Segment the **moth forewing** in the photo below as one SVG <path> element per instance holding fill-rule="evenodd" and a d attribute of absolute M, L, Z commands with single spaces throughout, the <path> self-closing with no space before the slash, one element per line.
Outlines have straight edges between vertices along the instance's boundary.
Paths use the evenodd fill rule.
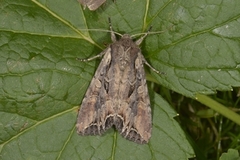
<path fill-rule="evenodd" d="M 135 120 L 136 127 L 142 136 L 147 141 L 149 140 L 151 136 L 152 124 L 152 120 L 151 111 L 150 102 L 146 80 L 144 68 L 143 63 L 144 62 L 142 54 L 139 51 L 138 55 L 138 59 L 137 57 L 135 64 L 137 70 L 139 70 L 139 74 L 137 77 L 140 81 L 141 79 L 141 85 L 137 88 L 137 92 L 140 98 L 139 101 L 138 110 L 137 116 Z"/>
<path fill-rule="evenodd" d="M 105 97 L 107 96 L 105 92 L 103 90 L 102 81 L 104 81 L 104 76 L 106 73 L 106 69 L 105 71 L 106 66 L 108 66 L 111 61 L 111 55 L 109 51 L 109 49 L 104 50 L 101 54 L 105 54 L 98 67 L 86 93 L 83 99 L 80 110 L 79 110 L 77 126 L 77 130 L 78 134 L 83 135 L 100 135 L 102 131 L 105 128 L 100 128 L 101 125 L 102 127 L 102 121 L 101 116 L 104 112 L 104 106 L 100 106 L 102 105 L 99 97 Z"/>
<path fill-rule="evenodd" d="M 106 130 L 114 125 L 121 135 L 127 139 L 135 142 L 141 144 L 147 143 L 151 136 L 152 122 L 151 110 L 143 62 L 151 67 L 144 58 L 139 47 L 140 44 L 147 33 L 139 40 L 138 39 L 135 43 L 128 34 L 123 35 L 121 39 L 117 41 L 110 24 L 112 44 L 100 54 L 94 57 L 99 57 L 99 55 L 104 55 L 103 59 L 102 59 L 88 88 L 83 100 L 78 114 L 77 123 L 77 132 L 81 135 L 100 135 L 106 131 Z M 86 60 L 91 60 L 94 58 L 90 58 Z"/>

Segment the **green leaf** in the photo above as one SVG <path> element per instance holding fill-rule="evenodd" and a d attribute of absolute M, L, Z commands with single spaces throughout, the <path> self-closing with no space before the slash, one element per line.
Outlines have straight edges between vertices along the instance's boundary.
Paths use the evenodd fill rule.
<path fill-rule="evenodd" d="M 223 153 L 221 157 L 220 156 L 220 160 L 240 160 L 240 157 L 238 151 L 239 150 L 229 149 L 227 153 Z"/>
<path fill-rule="evenodd" d="M 239 34 L 238 30 L 239 26 L 240 4 L 239 0 L 227 1 L 210 1 L 196 0 L 188 1 L 174 0 L 162 1 L 157 0 L 145 1 L 121 0 L 114 2 L 109 0 L 96 11 L 82 10 L 82 6 L 75 0 L 60 0 L 56 1 L 50 0 L 16 0 L 12 1 L 0 0 L 0 8 L 0 124 L 0 158 L 5 159 L 149 159 L 186 159 L 193 156 L 193 151 L 180 127 L 173 118 L 177 115 L 165 101 L 158 95 L 152 93 L 150 97 L 152 102 L 153 118 L 153 131 L 151 141 L 146 145 L 140 145 L 127 141 L 112 129 L 107 132 L 102 136 L 81 137 L 76 134 L 75 127 L 78 105 L 82 99 L 99 61 L 94 61 L 86 63 L 76 61 L 76 57 L 85 58 L 98 54 L 104 49 L 106 43 L 111 43 L 109 33 L 98 31 L 91 31 L 86 29 L 101 29 L 108 30 L 108 17 L 111 17 L 113 29 L 121 33 L 136 34 L 147 30 L 152 25 L 154 31 L 163 31 L 163 33 L 149 35 L 142 45 L 142 52 L 146 59 L 158 70 L 163 71 L 168 74 L 163 77 L 150 71 L 160 84 L 184 95 L 193 97 L 194 93 L 202 93 L 206 94 L 213 93 L 217 90 L 230 90 L 232 86 L 240 86 L 239 66 L 240 62 Z"/>

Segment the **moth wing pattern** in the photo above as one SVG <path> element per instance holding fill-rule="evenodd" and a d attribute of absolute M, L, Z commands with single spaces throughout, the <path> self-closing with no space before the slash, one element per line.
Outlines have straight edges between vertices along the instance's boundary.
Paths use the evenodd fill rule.
<path fill-rule="evenodd" d="M 93 11 L 99 8 L 106 0 L 79 0 L 79 2 L 83 5 L 84 9 L 87 7 L 89 8 L 89 10 Z"/>
<path fill-rule="evenodd" d="M 115 123 L 116 128 L 120 132 L 122 136 L 131 141 L 133 141 L 140 144 L 144 144 L 148 142 L 151 136 L 152 124 L 152 120 L 150 103 L 147 85 L 146 82 L 145 73 L 143 63 L 145 60 L 140 51 L 141 50 L 139 50 L 137 58 L 135 59 L 135 63 L 133 63 L 135 68 L 133 71 L 135 71 L 135 81 L 133 84 L 133 90 L 131 94 L 129 97 L 128 103 L 126 103 L 126 108 L 124 108 L 125 104 L 121 104 L 122 108 L 119 110 L 124 112 L 118 112 L 117 114 L 120 119 L 122 119 L 122 122 Z M 122 125 L 121 127 L 121 123 L 123 123 Z M 122 115 L 122 117 L 119 116 Z"/>
<path fill-rule="evenodd" d="M 101 61 L 98 68 L 97 69 L 93 78 L 90 83 L 89 87 L 82 102 L 81 107 L 79 111 L 77 123 L 77 126 L 76 124 L 78 134 L 83 135 L 101 135 L 107 128 L 102 128 L 102 123 L 103 119 L 101 117 L 102 113 L 103 115 L 105 110 L 104 103 L 106 102 L 104 102 L 107 97 L 107 93 L 103 90 L 102 83 L 104 80 L 105 75 L 106 77 L 106 68 L 108 68 L 111 61 L 111 56 L 110 51 L 109 53 L 110 48 L 107 48 L 107 49 L 103 51 L 104 56 Z"/>

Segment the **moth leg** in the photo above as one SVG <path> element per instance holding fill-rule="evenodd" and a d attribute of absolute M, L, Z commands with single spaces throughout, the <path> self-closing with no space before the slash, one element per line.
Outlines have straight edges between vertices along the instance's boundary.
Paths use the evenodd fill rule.
<path fill-rule="evenodd" d="M 111 23 L 111 21 L 110 17 L 108 18 L 109 22 L 109 26 L 111 33 L 111 38 L 112 42 L 116 42 L 117 41 L 116 36 L 114 33 Z"/>
<path fill-rule="evenodd" d="M 139 39 L 134 43 L 139 46 L 147 35 L 148 35 L 152 28 L 152 26 L 150 26 L 150 27 L 146 33 Z"/>
<path fill-rule="evenodd" d="M 150 65 L 142 55 L 143 54 L 138 55 L 141 56 L 142 62 L 145 64 L 152 70 L 158 74 L 160 74 L 164 75 L 167 73 L 159 71 Z"/>
<path fill-rule="evenodd" d="M 97 58 L 101 57 L 109 50 L 105 50 L 99 54 L 89 58 L 85 59 L 76 58 L 76 60 L 78 60 L 84 62 L 90 61 Z"/>

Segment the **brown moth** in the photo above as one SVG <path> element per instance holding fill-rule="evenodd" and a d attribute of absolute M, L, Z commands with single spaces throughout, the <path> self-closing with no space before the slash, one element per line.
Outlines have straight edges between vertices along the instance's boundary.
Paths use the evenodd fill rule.
<path fill-rule="evenodd" d="M 106 0 L 79 0 L 79 2 L 84 6 L 84 10 L 87 6 L 89 9 L 89 10 L 93 11 L 100 7 Z"/>
<path fill-rule="evenodd" d="M 98 67 L 86 93 L 83 100 L 78 114 L 77 123 L 77 133 L 81 135 L 102 135 L 105 131 L 113 126 L 118 130 L 123 137 L 131 141 L 141 144 L 147 143 L 151 136 L 152 124 L 152 120 L 149 96 L 146 81 L 143 63 L 147 65 L 154 71 L 161 74 L 163 74 L 149 65 L 142 54 L 139 46 L 149 32 L 148 32 L 138 40 L 134 42 L 128 34 L 124 34 L 118 42 L 110 24 L 111 36 L 113 43 L 108 46 L 103 52 L 91 58 L 80 60 L 83 61 L 88 61 L 104 55 Z"/>

